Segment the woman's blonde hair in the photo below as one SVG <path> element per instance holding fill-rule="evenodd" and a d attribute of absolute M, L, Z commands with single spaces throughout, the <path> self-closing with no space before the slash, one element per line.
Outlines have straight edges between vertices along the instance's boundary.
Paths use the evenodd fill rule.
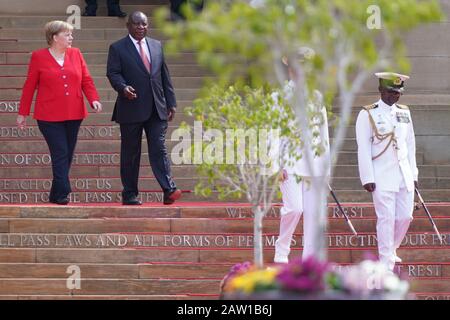
<path fill-rule="evenodd" d="M 45 32 L 46 38 L 48 45 L 52 45 L 53 41 L 53 36 L 59 34 L 60 32 L 71 31 L 73 30 L 73 26 L 65 21 L 55 20 L 56 21 L 51 21 L 46 24 L 45 27 Z"/>

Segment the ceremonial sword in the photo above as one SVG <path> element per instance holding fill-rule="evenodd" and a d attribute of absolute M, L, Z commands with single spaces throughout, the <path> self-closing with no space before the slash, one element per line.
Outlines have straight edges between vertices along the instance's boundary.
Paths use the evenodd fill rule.
<path fill-rule="evenodd" d="M 334 199 L 340 211 L 343 215 L 345 218 L 348 225 L 352 231 L 354 235 L 357 235 L 357 233 L 350 220 L 348 216 L 340 204 L 333 190 L 329 184 L 328 183 L 328 187 L 332 196 Z"/>
<path fill-rule="evenodd" d="M 420 202 L 426 213 L 432 225 L 434 230 L 438 237 L 442 245 L 443 241 L 442 237 L 438 230 L 436 225 L 427 207 L 418 189 L 419 188 L 415 188 L 415 191 L 418 197 Z"/>

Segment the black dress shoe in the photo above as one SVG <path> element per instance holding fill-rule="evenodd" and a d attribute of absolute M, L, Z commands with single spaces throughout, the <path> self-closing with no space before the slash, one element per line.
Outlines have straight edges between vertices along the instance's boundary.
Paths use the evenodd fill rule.
<path fill-rule="evenodd" d="M 108 16 L 122 17 L 121 18 L 128 16 L 127 15 L 127 13 L 125 12 L 119 11 L 121 12 L 115 13 L 109 13 Z"/>
<path fill-rule="evenodd" d="M 49 202 L 52 203 L 60 205 L 67 205 L 69 202 L 69 198 L 67 197 L 63 197 L 65 198 L 55 199 L 57 200 L 53 199 L 49 199 Z"/>
<path fill-rule="evenodd" d="M 123 199 L 122 204 L 125 205 L 142 205 L 142 202 L 135 197 L 128 199 Z"/>
<path fill-rule="evenodd" d="M 172 191 L 167 193 L 164 193 L 163 202 L 163 204 L 168 205 L 172 204 L 181 197 L 182 192 L 178 189 L 176 189 Z"/>
<path fill-rule="evenodd" d="M 84 16 L 96 16 L 96 13 L 89 12 L 85 12 L 81 15 Z"/>

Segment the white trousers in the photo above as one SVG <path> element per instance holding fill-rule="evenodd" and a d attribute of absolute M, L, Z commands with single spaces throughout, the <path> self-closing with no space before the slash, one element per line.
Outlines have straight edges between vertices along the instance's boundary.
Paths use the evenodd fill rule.
<path fill-rule="evenodd" d="M 282 195 L 283 206 L 280 211 L 280 231 L 279 236 L 275 244 L 275 259 L 280 258 L 287 259 L 290 252 L 290 247 L 293 235 L 303 212 L 303 251 L 302 258 L 304 259 L 314 254 L 315 222 L 316 212 L 318 211 L 317 196 L 318 196 L 313 187 L 314 180 L 308 179 L 297 182 L 295 175 L 288 175 L 288 179 L 283 182 L 280 187 Z"/>
<path fill-rule="evenodd" d="M 379 258 L 390 270 L 393 270 L 395 265 L 395 252 L 400 246 L 408 230 L 410 224 L 413 218 L 414 198 L 414 192 L 408 192 L 406 188 L 400 188 L 399 192 L 378 191 L 378 188 L 372 193 L 374 205 L 377 217 L 377 226 L 376 224 L 378 246 Z"/>

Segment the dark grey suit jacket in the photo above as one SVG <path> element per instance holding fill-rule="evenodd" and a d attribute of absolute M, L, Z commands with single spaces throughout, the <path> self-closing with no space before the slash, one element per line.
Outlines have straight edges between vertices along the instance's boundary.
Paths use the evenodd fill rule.
<path fill-rule="evenodd" d="M 107 68 L 107 76 L 112 86 L 118 93 L 112 117 L 112 121 L 120 123 L 136 123 L 143 122 L 149 119 L 154 105 L 161 120 L 167 120 L 168 108 L 176 108 L 176 100 L 168 69 L 164 59 L 161 42 L 152 38 L 146 37 L 151 59 L 151 74 L 148 73 L 135 46 L 128 35 L 126 37 L 112 44 L 109 49 Z M 136 90 L 137 98 L 132 100 L 127 99 L 123 93 L 124 88 L 128 85 L 132 86 Z"/>

